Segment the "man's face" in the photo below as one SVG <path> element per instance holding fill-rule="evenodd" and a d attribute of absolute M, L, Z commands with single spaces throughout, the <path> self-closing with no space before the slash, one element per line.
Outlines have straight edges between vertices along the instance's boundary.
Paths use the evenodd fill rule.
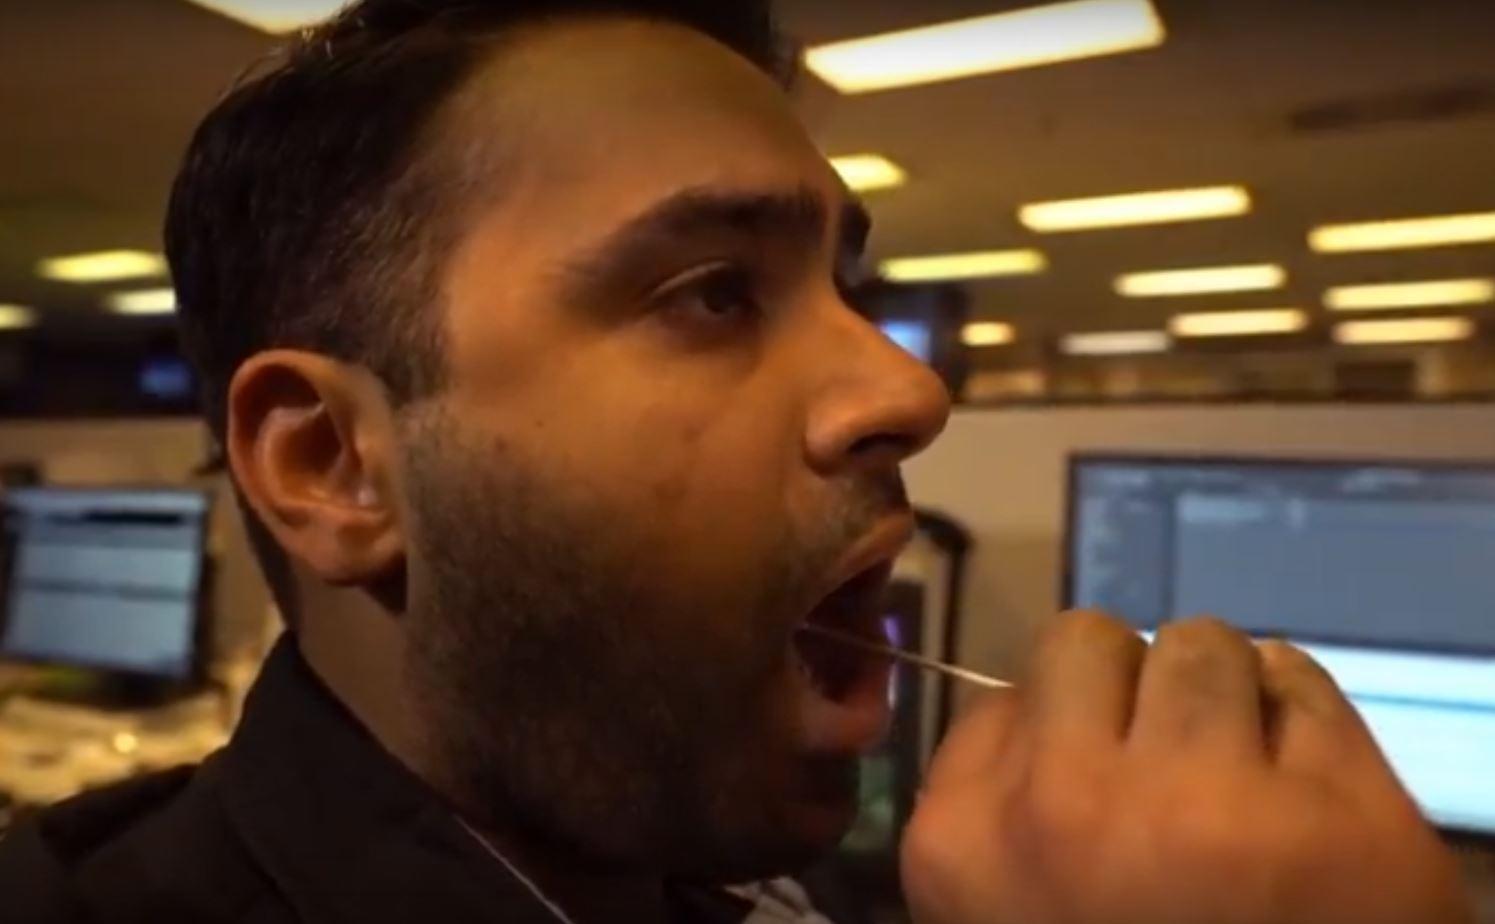
<path fill-rule="evenodd" d="M 770 80 L 714 42 L 680 28 L 616 20 L 574 20 L 528 31 L 508 45 L 458 98 L 450 143 L 499 151 L 494 196 L 458 247 L 444 277 L 450 388 L 407 413 L 404 488 L 409 518 L 410 677 L 435 756 L 432 772 L 465 813 L 601 860 L 697 877 L 742 878 L 785 869 L 835 844 L 855 813 L 855 761 L 887 727 L 886 667 L 795 640 L 806 619 L 869 634 L 877 621 L 875 595 L 911 523 L 896 466 L 938 434 L 949 410 L 943 386 L 842 301 L 834 269 L 861 242 L 842 188 Z"/>

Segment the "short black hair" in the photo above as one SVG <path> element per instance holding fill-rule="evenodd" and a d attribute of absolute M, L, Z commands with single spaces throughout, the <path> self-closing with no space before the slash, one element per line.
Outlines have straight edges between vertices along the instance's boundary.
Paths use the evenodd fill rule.
<path fill-rule="evenodd" d="M 239 365 L 258 352 L 279 347 L 306 349 L 369 368 L 383 383 L 396 406 L 430 395 L 442 385 L 445 359 L 437 301 L 437 270 L 461 231 L 459 178 L 432 151 L 428 136 L 438 111 L 504 33 L 533 22 L 580 14 L 637 16 L 682 25 L 711 36 L 786 84 L 792 79 L 793 56 L 772 23 L 767 0 L 361 0 L 325 24 L 303 33 L 261 67 L 242 78 L 203 120 L 192 139 L 172 189 L 165 228 L 166 249 L 175 285 L 183 349 L 197 370 L 205 416 L 218 442 L 225 437 L 227 387 Z M 247 507 L 245 524 L 280 608 L 293 618 L 289 562 Z"/>

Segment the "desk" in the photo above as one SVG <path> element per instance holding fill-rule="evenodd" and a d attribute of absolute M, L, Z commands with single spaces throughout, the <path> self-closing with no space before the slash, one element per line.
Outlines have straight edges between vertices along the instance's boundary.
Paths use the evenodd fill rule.
<path fill-rule="evenodd" d="M 159 708 L 111 712 L 14 695 L 0 707 L 0 789 L 20 807 L 40 806 L 64 799 L 81 791 L 172 766 L 197 762 L 227 742 L 228 730 L 222 698 L 215 693 L 206 693 Z"/>

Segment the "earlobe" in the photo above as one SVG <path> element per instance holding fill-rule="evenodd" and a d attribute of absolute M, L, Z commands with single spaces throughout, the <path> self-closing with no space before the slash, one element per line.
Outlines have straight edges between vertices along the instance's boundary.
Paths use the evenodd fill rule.
<path fill-rule="evenodd" d="M 394 425 L 383 391 L 368 372 L 319 355 L 299 351 L 279 350 L 255 355 L 238 370 L 229 389 L 227 450 L 235 481 L 257 514 L 288 555 L 329 585 L 354 586 L 387 580 L 390 572 L 403 566 L 404 538 L 388 486 L 393 475 Z"/>

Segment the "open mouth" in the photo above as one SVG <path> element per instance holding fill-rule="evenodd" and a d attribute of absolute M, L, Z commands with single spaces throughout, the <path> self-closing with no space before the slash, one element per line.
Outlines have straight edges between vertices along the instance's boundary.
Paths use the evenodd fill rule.
<path fill-rule="evenodd" d="M 799 667 L 816 693 L 831 702 L 844 703 L 869 683 L 885 683 L 888 659 L 858 649 L 824 636 L 797 630 L 793 643 Z M 804 624 L 855 636 L 874 643 L 886 643 L 883 616 L 884 594 L 892 568 L 891 563 L 885 562 L 860 572 L 838 587 L 811 610 Z"/>

